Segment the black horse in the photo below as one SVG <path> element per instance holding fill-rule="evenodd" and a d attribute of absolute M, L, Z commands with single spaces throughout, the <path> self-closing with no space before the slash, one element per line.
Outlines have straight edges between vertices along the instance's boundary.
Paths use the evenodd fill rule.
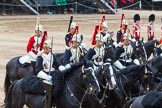
<path fill-rule="evenodd" d="M 105 104 L 107 96 L 107 90 L 111 87 L 112 87 L 111 77 L 110 72 L 110 63 L 108 62 L 106 63 L 105 63 L 96 70 L 95 69 L 95 74 L 98 80 L 101 90 L 102 91 L 98 94 L 97 95 L 93 94 L 88 95 L 85 101 L 85 103 L 88 107 L 89 108 L 105 108 Z M 93 69 L 93 63 L 90 63 L 89 68 Z"/>
<path fill-rule="evenodd" d="M 6 73 L 4 85 L 5 93 L 6 94 L 11 83 L 11 82 L 25 77 L 34 75 L 33 68 L 32 64 L 29 64 L 23 67 L 22 66 L 19 61 L 19 58 L 21 57 L 14 57 L 16 58 L 12 58 L 6 65 Z M 56 53 L 55 55 L 59 62 L 62 63 L 63 59 L 62 61 L 63 57 L 63 53 Z"/>
<path fill-rule="evenodd" d="M 116 69 L 114 69 L 114 72 L 116 76 L 116 79 L 117 87 L 111 91 L 107 92 L 109 94 L 108 97 L 107 101 L 106 102 L 106 108 L 110 108 L 108 107 L 115 108 L 123 108 L 123 106 L 125 102 L 125 100 L 134 96 L 135 95 L 139 95 L 140 93 L 140 87 L 139 89 L 140 84 L 139 82 L 143 83 L 142 78 L 143 80 L 145 69 L 145 65 L 131 65 L 126 68 L 121 70 L 122 71 L 116 71 Z"/>
<path fill-rule="evenodd" d="M 86 63 L 83 67 L 83 64 L 79 65 L 77 65 L 75 64 L 72 69 L 69 70 L 64 72 L 65 76 L 66 75 L 63 91 L 61 95 L 56 97 L 54 97 L 54 102 L 57 108 L 77 108 L 80 106 L 85 107 L 83 106 L 87 106 L 81 103 L 84 101 L 84 95 L 89 94 L 87 93 L 92 93 L 94 94 L 99 92 L 100 90 L 99 85 L 98 87 L 98 82 L 95 76 L 94 71 L 86 67 Z M 21 87 L 21 83 L 23 82 L 23 78 L 12 83 L 8 91 L 7 98 L 6 96 L 5 103 L 5 108 L 23 108 L 24 104 L 31 108 L 43 108 L 44 106 L 44 102 L 41 101 L 44 99 L 44 95 L 35 95 L 24 92 Z"/>
<path fill-rule="evenodd" d="M 151 40 L 145 43 L 144 42 L 145 51 L 146 49 L 147 59 L 149 59 L 151 55 L 151 54 L 155 55 L 155 49 L 156 47 L 159 43 L 159 41 L 155 39 L 156 40 Z"/>
<path fill-rule="evenodd" d="M 149 70 L 151 72 L 147 73 L 147 77 L 149 77 L 147 81 L 147 82 L 149 85 L 149 89 L 152 90 L 156 89 L 156 86 L 160 83 L 158 79 L 156 78 L 161 78 L 162 76 L 162 67 L 161 69 L 162 65 L 162 56 L 157 56 L 148 61 L 147 66 L 148 64 Z"/>
<path fill-rule="evenodd" d="M 138 42 L 132 42 L 131 44 L 133 48 L 134 53 L 138 58 L 141 63 L 141 64 L 146 63 L 147 59 L 146 49 L 145 49 L 143 41 L 139 40 Z"/>
<path fill-rule="evenodd" d="M 161 92 L 153 91 L 145 95 L 133 98 L 126 103 L 125 108 L 161 108 L 162 106 L 162 93 Z"/>

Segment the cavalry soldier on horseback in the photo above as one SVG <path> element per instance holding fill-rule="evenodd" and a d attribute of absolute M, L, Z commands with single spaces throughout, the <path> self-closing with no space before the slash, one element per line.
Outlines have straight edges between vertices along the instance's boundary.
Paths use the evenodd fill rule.
<path fill-rule="evenodd" d="M 149 23 L 150 23 L 147 27 L 148 42 L 150 40 L 153 40 L 154 36 L 154 26 L 155 16 L 156 15 L 152 14 L 149 16 Z"/>
<path fill-rule="evenodd" d="M 117 44 L 112 38 L 112 37 L 114 34 L 114 32 L 109 32 L 108 30 L 108 26 L 106 21 L 102 22 L 102 29 L 100 33 L 103 37 L 104 42 L 107 42 L 113 45 L 114 47 L 114 49 L 117 45 Z"/>
<path fill-rule="evenodd" d="M 36 63 L 36 69 L 37 77 L 38 77 L 42 78 L 46 80 L 51 80 L 51 76 L 49 75 L 47 75 L 47 73 L 55 70 L 59 70 L 61 71 L 65 70 L 65 67 L 61 65 L 60 64 L 57 60 L 53 53 L 52 52 L 52 44 L 50 40 L 46 40 L 44 43 L 43 50 L 38 53 L 38 55 Z"/>
<path fill-rule="evenodd" d="M 79 29 L 78 31 L 79 27 L 75 24 L 77 23 L 73 22 L 70 24 L 69 32 L 66 34 L 65 38 L 66 48 L 69 49 L 71 45 L 71 41 L 74 35 L 77 34 L 78 34 Z M 82 42 L 83 40 L 83 35 L 79 35 L 81 36 L 80 47 L 82 47 L 86 53 L 86 45 Z"/>
<path fill-rule="evenodd" d="M 67 47 L 70 47 L 71 41 L 72 38 L 76 31 L 75 32 L 76 26 L 77 26 L 75 22 L 73 22 L 70 24 L 70 28 L 68 32 L 65 37 L 65 42 Z"/>
<path fill-rule="evenodd" d="M 111 60 L 109 60 L 108 55 L 105 55 L 104 44 L 103 36 L 101 34 L 97 34 L 96 37 L 93 37 L 95 41 L 95 44 L 93 48 L 90 48 L 86 56 L 86 60 L 93 61 L 94 65 L 94 69 L 97 70 L 100 65 L 101 67 L 104 63 L 108 62 L 110 63 L 109 67 L 110 71 L 110 73 L 113 77 L 112 78 L 111 76 L 112 85 L 113 89 L 115 87 L 116 83 L 114 76 L 113 76 L 114 74 L 113 75 L 113 70 L 111 66 Z"/>
<path fill-rule="evenodd" d="M 26 49 L 28 54 L 24 56 L 20 57 L 19 62 L 23 65 L 25 66 L 26 64 L 35 62 L 37 58 L 37 53 L 42 50 L 43 44 L 47 37 L 47 31 L 44 31 L 44 34 L 43 31 L 43 27 L 39 22 L 37 18 L 37 23 L 35 28 L 35 32 L 34 36 L 31 36 L 28 42 L 27 47 Z"/>
<path fill-rule="evenodd" d="M 117 43 L 119 43 L 120 42 L 123 35 L 123 34 L 127 32 L 127 33 L 131 35 L 130 32 L 130 30 L 128 28 L 128 22 L 125 18 L 124 14 L 122 14 L 121 22 L 120 27 L 117 31 Z"/>
<path fill-rule="evenodd" d="M 68 48 L 70 49 L 66 49 L 66 50 L 63 57 L 63 63 L 66 69 L 71 68 L 71 64 L 78 62 L 80 62 L 84 60 L 84 55 L 85 55 L 83 50 L 81 46 L 80 48 L 81 40 L 82 42 L 81 37 L 81 35 L 76 33 L 72 38 L 70 47 Z"/>
<path fill-rule="evenodd" d="M 102 65 L 103 65 L 105 59 L 104 58 L 104 53 L 105 55 L 103 44 L 104 46 L 104 42 L 103 37 L 101 34 L 97 34 L 95 38 L 94 36 L 95 40 L 95 44 L 93 48 L 90 48 L 87 54 L 86 59 L 88 60 L 92 60 L 93 61 L 95 66 L 98 67 Z"/>
<path fill-rule="evenodd" d="M 122 14 L 121 22 L 120 27 L 117 31 L 117 43 L 121 42 L 122 40 L 123 35 L 126 33 L 132 38 L 132 34 L 130 33 L 130 29 L 128 27 L 128 22 L 125 18 L 124 14 Z M 132 39 L 130 40 L 133 42 L 136 40 Z"/>
<path fill-rule="evenodd" d="M 117 46 L 116 54 L 116 56 L 115 54 L 117 60 L 114 64 L 116 63 L 115 67 L 116 66 L 120 69 L 122 69 L 126 66 L 128 66 L 132 64 L 132 63 L 138 65 L 140 65 L 139 61 L 135 55 L 133 49 L 133 48 L 130 43 L 131 39 L 131 38 L 126 32 L 123 37 L 122 42 L 120 42 L 118 48 Z"/>

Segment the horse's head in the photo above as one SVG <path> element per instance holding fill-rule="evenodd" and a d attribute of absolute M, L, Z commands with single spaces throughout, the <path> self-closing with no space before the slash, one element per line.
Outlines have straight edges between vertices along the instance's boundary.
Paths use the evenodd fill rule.
<path fill-rule="evenodd" d="M 143 41 L 140 40 L 135 42 L 134 41 L 133 46 L 135 55 L 137 56 L 139 60 L 144 62 L 145 64 L 147 61 L 147 55 L 144 45 Z"/>
<path fill-rule="evenodd" d="M 109 70 L 113 68 L 110 68 L 110 63 L 108 62 L 106 63 L 104 63 L 102 69 L 103 67 L 103 75 L 106 80 L 109 81 L 111 80 L 111 76 L 110 72 L 111 70 Z M 112 71 L 113 71 L 114 70 L 112 70 Z"/>
<path fill-rule="evenodd" d="M 160 41 L 156 39 L 152 41 L 154 41 L 154 47 L 156 47 L 160 42 Z"/>
<path fill-rule="evenodd" d="M 100 88 L 99 83 L 95 75 L 94 69 L 93 68 L 93 64 L 91 62 L 87 62 L 87 60 L 84 64 L 83 68 L 82 69 L 82 76 L 85 81 L 88 88 L 88 90 L 90 93 L 97 94 L 100 92 Z"/>
<path fill-rule="evenodd" d="M 106 54 L 110 59 L 114 60 L 114 56 L 115 50 L 113 46 L 111 46 L 113 45 L 107 42 L 105 44 L 105 50 L 104 48 L 105 52 L 105 56 Z"/>

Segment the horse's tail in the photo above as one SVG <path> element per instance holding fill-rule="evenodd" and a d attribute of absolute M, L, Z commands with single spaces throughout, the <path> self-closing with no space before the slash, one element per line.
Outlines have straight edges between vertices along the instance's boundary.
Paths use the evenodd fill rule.
<path fill-rule="evenodd" d="M 6 97 L 9 87 L 11 84 L 10 78 L 7 72 L 6 73 L 4 85 L 4 89 L 5 95 Z"/>
<path fill-rule="evenodd" d="M 135 96 L 134 98 L 132 98 L 125 104 L 125 108 L 132 108 L 130 107 L 132 103 L 133 103 L 136 98 Z"/>
<path fill-rule="evenodd" d="M 4 108 L 12 108 L 12 90 L 17 81 L 14 81 L 8 89 L 8 91 L 5 98 L 4 102 L 5 104 L 4 103 Z"/>

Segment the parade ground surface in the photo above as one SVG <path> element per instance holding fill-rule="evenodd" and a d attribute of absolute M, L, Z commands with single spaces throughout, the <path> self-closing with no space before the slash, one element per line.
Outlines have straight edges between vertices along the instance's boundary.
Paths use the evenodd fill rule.
<path fill-rule="evenodd" d="M 3 105 L 4 101 L 4 86 L 3 88 L 6 71 L 5 67 L 7 62 L 14 57 L 18 56 L 22 56 L 26 54 L 26 47 L 29 37 L 33 35 L 35 27 L 37 16 L 33 16 L 29 15 L 25 16 L 24 15 L 22 16 L 0 16 L 0 69 L 0 105 Z M 109 31 L 114 31 L 114 37 L 112 38 L 116 39 L 116 33 L 119 28 L 120 24 L 121 14 L 124 13 L 126 18 L 128 21 L 130 30 L 132 31 L 133 20 L 133 16 L 138 13 L 141 17 L 141 36 L 145 38 L 145 42 L 147 38 L 146 30 L 147 31 L 148 20 L 148 16 L 153 13 L 156 17 L 155 24 L 155 37 L 156 39 L 160 39 L 161 35 L 161 25 L 162 27 L 161 16 L 162 12 L 160 11 L 148 11 L 140 10 L 142 11 L 136 10 L 118 10 L 117 14 L 84 14 L 86 15 L 81 14 L 77 14 L 73 15 L 74 17 L 74 22 L 76 22 L 79 27 L 79 33 L 84 35 L 84 42 L 86 45 L 88 50 L 91 46 L 91 39 L 95 25 L 100 23 L 100 21 L 103 15 L 105 15 L 108 26 Z M 43 26 L 45 28 L 43 29 L 48 31 L 48 39 L 54 38 L 53 45 L 53 52 L 56 53 L 60 52 L 64 52 L 65 48 L 65 43 L 64 38 L 67 31 L 68 26 L 69 22 L 70 14 L 61 14 L 59 15 L 40 15 L 40 22 Z"/>

